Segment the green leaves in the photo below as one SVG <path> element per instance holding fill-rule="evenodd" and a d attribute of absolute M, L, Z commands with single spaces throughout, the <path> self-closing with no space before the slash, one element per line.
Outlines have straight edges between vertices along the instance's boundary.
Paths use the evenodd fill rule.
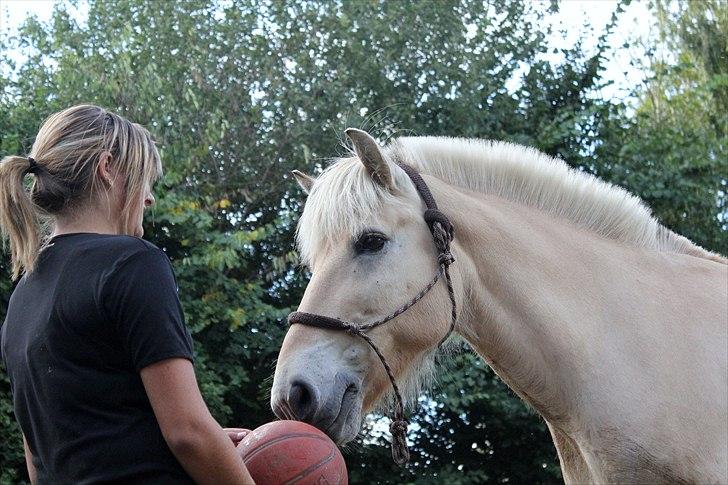
<path fill-rule="evenodd" d="M 681 2 L 675 13 L 662 12 L 667 50 L 676 54 L 677 62 L 655 62 L 647 89 L 634 89 L 639 101 L 636 111 L 601 97 L 602 63 L 610 47 L 602 34 L 594 52 L 584 52 L 580 43 L 562 52 L 563 62 L 548 62 L 544 54 L 551 50 L 543 22 L 559 5 L 497 0 L 486 2 L 439 1 L 422 3 L 353 1 L 261 2 L 251 0 L 163 2 L 136 0 L 91 0 L 86 22 L 77 23 L 61 3 L 47 26 L 30 19 L 17 37 L 0 43 L 0 59 L 6 60 L 11 49 L 21 49 L 28 57 L 0 80 L 0 155 L 27 153 L 44 117 L 79 101 L 101 104 L 151 129 L 161 153 L 166 171 L 145 224 L 146 237 L 163 249 L 173 261 L 186 318 L 195 340 L 197 374 L 208 405 L 223 425 L 253 427 L 273 418 L 267 399 L 276 356 L 287 327 L 284 316 L 299 303 L 308 275 L 299 268 L 292 237 L 304 197 L 288 173 L 293 169 L 318 173 L 340 149 L 341 132 L 348 126 L 361 126 L 383 139 L 402 134 L 464 136 L 505 140 L 534 146 L 629 189 L 646 199 L 662 222 L 711 249 L 726 252 L 726 110 L 725 2 Z M 404 471 L 391 464 L 387 442 L 369 436 L 347 451 L 352 483 L 548 483 L 560 480 L 557 460 L 544 423 L 502 384 L 486 365 L 464 349 L 453 357 L 437 386 L 423 396 L 423 407 L 414 417 L 414 460 Z M 11 415 L 8 382 L 0 380 L 0 434 L 11 437 L 0 443 L 1 481 L 18 481 L 24 474 L 19 432 Z M 0 278 L 0 319 L 4 315 L 11 286 L 8 278 Z M 7 260 L 0 260 L 0 273 L 7 274 Z"/>
<path fill-rule="evenodd" d="M 721 97 L 720 78 L 728 74 L 728 47 L 724 44 L 728 30 L 728 5 L 723 2 L 705 2 L 699 3 L 679 2 L 668 12 L 660 1 L 656 5 L 660 38 L 654 41 L 675 60 L 650 57 L 652 75 L 647 83 L 635 92 L 640 98 L 635 117 L 625 119 L 624 113 L 614 113 L 596 155 L 605 162 L 598 167 L 600 175 L 625 187 L 642 197 L 663 224 L 710 250 L 728 254 L 726 188 L 728 177 L 728 116 Z M 712 46 L 722 45 L 723 53 L 716 58 Z"/>

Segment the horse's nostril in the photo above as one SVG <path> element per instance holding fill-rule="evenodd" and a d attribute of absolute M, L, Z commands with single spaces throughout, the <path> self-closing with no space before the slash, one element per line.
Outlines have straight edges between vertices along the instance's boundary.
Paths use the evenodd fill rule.
<path fill-rule="evenodd" d="M 294 381 L 289 391 L 288 398 L 288 403 L 296 418 L 302 421 L 310 421 L 315 414 L 318 408 L 318 396 L 313 387 L 308 383 L 301 381 Z"/>

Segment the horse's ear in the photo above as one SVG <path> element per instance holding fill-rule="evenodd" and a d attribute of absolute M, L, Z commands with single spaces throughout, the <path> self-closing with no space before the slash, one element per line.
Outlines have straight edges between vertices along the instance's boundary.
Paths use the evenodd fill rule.
<path fill-rule="evenodd" d="M 354 128 L 349 128 L 344 131 L 346 135 L 351 141 L 355 152 L 360 159 L 375 182 L 387 189 L 393 190 L 394 186 L 390 168 L 386 160 L 385 160 L 375 139 L 365 132 Z"/>
<path fill-rule="evenodd" d="M 304 191 L 307 195 L 311 192 L 315 179 L 312 177 L 298 170 L 293 170 L 291 172 L 299 185 Z"/>

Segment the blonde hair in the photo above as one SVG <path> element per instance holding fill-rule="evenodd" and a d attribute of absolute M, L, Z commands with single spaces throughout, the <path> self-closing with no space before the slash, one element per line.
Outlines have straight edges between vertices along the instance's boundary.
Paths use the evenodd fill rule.
<path fill-rule="evenodd" d="M 32 271 L 47 234 L 47 228 L 58 215 L 65 215 L 94 200 L 95 195 L 106 192 L 98 174 L 98 167 L 103 155 L 107 157 L 107 162 L 125 181 L 125 199 L 121 214 L 121 226 L 127 233 L 135 222 L 131 220 L 135 204 L 142 197 L 146 182 L 153 183 L 161 174 L 161 160 L 150 134 L 144 127 L 95 105 L 77 105 L 52 115 L 42 125 L 37 135 L 29 156 L 7 156 L 0 163 L 0 226 L 4 240 L 9 240 L 13 279 Z M 26 188 L 25 175 L 33 174 L 33 182 Z"/>

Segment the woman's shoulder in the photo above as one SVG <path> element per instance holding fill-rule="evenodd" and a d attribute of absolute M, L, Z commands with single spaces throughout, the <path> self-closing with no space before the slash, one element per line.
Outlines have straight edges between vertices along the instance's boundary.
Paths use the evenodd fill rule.
<path fill-rule="evenodd" d="M 160 253 L 164 252 L 154 244 L 139 237 L 124 235 L 104 235 L 98 242 L 99 245 L 106 245 L 124 251 L 134 253 L 143 253 L 147 252 Z"/>
<path fill-rule="evenodd" d="M 112 235 L 98 244 L 104 245 L 115 254 L 118 262 L 123 264 L 128 262 L 141 261 L 142 263 L 156 260 L 167 264 L 169 260 L 165 252 L 154 244 L 148 241 L 138 237 L 122 235 Z"/>
<path fill-rule="evenodd" d="M 109 284 L 113 286 L 118 284 L 122 286 L 126 286 L 135 282 L 151 279 L 159 283 L 164 280 L 176 281 L 173 268 L 170 260 L 164 251 L 152 243 L 143 239 L 131 236 L 110 236 L 94 245 L 93 251 L 99 254 L 98 264 L 102 269 L 102 286 Z"/>
<path fill-rule="evenodd" d="M 53 252 L 64 254 L 71 259 L 76 255 L 81 259 L 90 262 L 94 262 L 100 267 L 122 266 L 134 261 L 147 261 L 157 259 L 163 261 L 168 261 L 166 254 L 154 244 L 141 238 L 132 236 L 85 233 L 59 235 L 50 240 L 48 247 L 57 250 Z"/>

